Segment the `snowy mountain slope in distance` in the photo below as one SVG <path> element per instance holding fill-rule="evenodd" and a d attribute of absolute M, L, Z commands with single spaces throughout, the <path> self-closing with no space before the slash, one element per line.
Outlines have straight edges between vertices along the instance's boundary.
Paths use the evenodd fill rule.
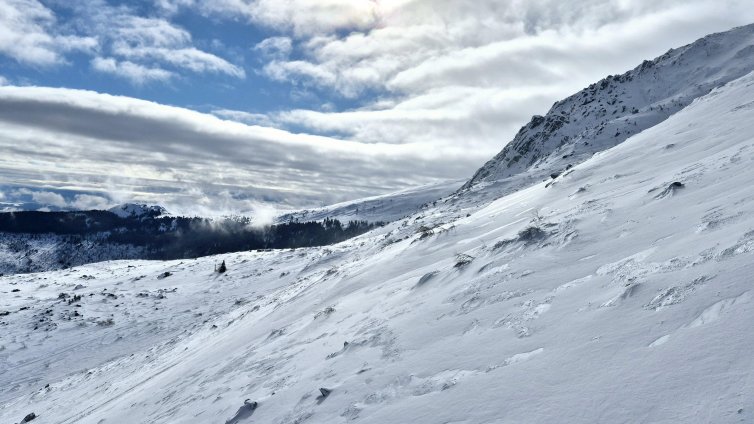
<path fill-rule="evenodd" d="M 430 204 L 453 193 L 462 185 L 465 181 L 444 181 L 411 188 L 392 193 L 344 202 L 319 208 L 287 212 L 276 218 L 276 222 L 286 222 L 291 220 L 306 221 L 320 221 L 327 218 L 333 218 L 345 223 L 352 220 L 374 222 L 391 222 L 413 214 L 420 210 L 425 205 Z"/>
<path fill-rule="evenodd" d="M 126 204 L 117 205 L 107 210 L 122 218 L 137 217 L 156 217 L 168 214 L 168 211 L 163 207 L 157 205 L 153 205 L 130 203 L 124 203 Z"/>
<path fill-rule="evenodd" d="M 172 216 L 129 215 L 122 217 L 105 210 L 56 212 L 22 211 L 0 214 L 0 274 L 38 272 L 63 269 L 106 260 L 143 259 L 185 259 L 231 252 L 261 249 L 279 249 L 330 245 L 364 233 L 381 224 L 359 222 L 340 223 L 332 220 L 317 222 L 287 222 L 266 226 L 254 226 L 250 217 L 208 218 Z"/>
<path fill-rule="evenodd" d="M 754 332 L 750 331 L 754 316 L 754 193 L 754 75 L 750 74 L 708 94 L 672 117 L 565 172 L 550 183 L 540 183 L 492 202 L 482 209 L 424 232 L 416 230 L 436 218 L 424 212 L 332 247 L 269 252 L 247 252 L 180 262 L 116 262 L 85 266 L 73 270 L 0 278 L 2 331 L 0 335 L 0 422 L 17 422 L 33 411 L 39 423 L 498 423 L 593 422 L 724 423 L 754 422 Z M 224 275 L 212 271 L 221 258 L 229 265 Z M 243 407 L 245 398 L 257 402 L 257 408 Z"/>
<path fill-rule="evenodd" d="M 636 68 L 622 75 L 610 76 L 563 100 L 555 103 L 545 116 L 536 116 L 520 130 L 513 140 L 497 155 L 475 173 L 462 189 L 483 188 L 496 182 L 514 186 L 505 192 L 511 192 L 520 187 L 519 180 L 524 179 L 528 183 L 562 171 L 569 165 L 581 162 L 595 153 L 618 144 L 635 134 L 664 120 L 709 91 L 754 70 L 754 24 L 707 36 L 687 46 L 671 50 L 652 61 L 646 61 Z"/>
<path fill-rule="evenodd" d="M 0 231 L 0 274 L 39 272 L 61 269 L 106 260 L 159 258 L 159 250 L 141 244 L 107 242 L 110 232 L 104 230 L 101 234 L 91 231 L 83 240 L 65 233 L 36 234 Z M 365 221 L 373 223 L 394 221 L 412 214 L 454 192 L 464 181 L 445 181 L 412 188 L 393 193 L 345 202 L 320 208 L 291 211 L 277 217 L 274 223 L 279 224 L 295 221 L 301 222 L 322 221 L 327 218 L 336 219 L 347 225 L 349 221 Z M 168 211 L 162 206 L 128 203 L 113 207 L 107 210 L 122 219 L 136 220 L 140 223 L 150 224 L 150 219 L 168 218 Z M 171 232 L 178 229 L 176 219 L 171 222 L 164 220 L 166 224 L 159 229 L 159 233 Z M 215 227 L 219 227 L 223 221 L 218 219 Z M 141 231 L 147 233 L 149 225 Z M 161 235 L 155 232 L 155 238 Z M 116 233 L 122 229 L 115 228 Z M 43 220 L 46 225 L 50 222 Z"/>
<path fill-rule="evenodd" d="M 125 244 L 103 243 L 96 239 L 74 239 L 70 237 L 52 234 L 29 234 L 23 233 L 17 234 L 0 232 L 0 274 L 10 274 L 36 272 L 40 272 L 65 268 L 72 265 L 78 265 L 116 259 L 139 259 L 148 257 L 150 251 L 144 247 Z"/>

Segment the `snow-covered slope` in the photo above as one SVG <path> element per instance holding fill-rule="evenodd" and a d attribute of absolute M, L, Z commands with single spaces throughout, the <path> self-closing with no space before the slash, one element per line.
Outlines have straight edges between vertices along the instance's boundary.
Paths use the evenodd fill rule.
<path fill-rule="evenodd" d="M 754 318 L 754 193 L 754 75 L 748 75 L 702 98 L 664 122 L 568 170 L 552 182 L 536 184 L 448 222 L 445 204 L 330 248 L 236 254 L 179 262 L 116 262 L 86 266 L 73 270 L 0 278 L 0 309 L 9 313 L 0 318 L 0 422 L 16 422 L 33 411 L 39 423 L 528 423 L 571 422 L 733 423 L 754 421 L 754 333 L 750 328 Z M 215 263 L 226 260 L 228 273 L 213 273 Z M 243 406 L 245 398 L 258 402 L 256 410 Z"/>
<path fill-rule="evenodd" d="M 684 47 L 671 50 L 652 61 L 646 61 L 636 68 L 622 75 L 610 76 L 555 104 L 545 116 L 536 116 L 520 130 L 513 140 L 497 155 L 487 163 L 464 185 L 463 189 L 485 189 L 490 183 L 497 182 L 509 185 L 514 190 L 531 182 L 561 172 L 569 166 L 587 159 L 594 153 L 619 144 L 629 137 L 661 122 L 702 95 L 754 70 L 754 24 L 721 33 L 712 34 Z"/>
<path fill-rule="evenodd" d="M 137 217 L 155 217 L 168 214 L 167 210 L 163 207 L 157 205 L 153 205 L 129 203 L 118 205 L 107 210 L 122 218 Z"/>
<path fill-rule="evenodd" d="M 149 257 L 150 250 L 142 246 L 101 242 L 95 237 L 84 239 L 62 235 L 48 234 L 16 234 L 0 232 L 0 274 L 10 274 L 49 271 L 85 264 L 115 259 L 137 259 Z"/>
<path fill-rule="evenodd" d="M 280 222 L 286 222 L 290 220 L 307 221 L 320 221 L 327 218 L 337 219 L 344 223 L 352 220 L 374 222 L 391 222 L 413 214 L 427 206 L 452 193 L 462 185 L 464 181 L 445 181 L 411 188 L 393 193 L 345 202 L 319 208 L 288 212 L 279 216 L 275 221 Z"/>

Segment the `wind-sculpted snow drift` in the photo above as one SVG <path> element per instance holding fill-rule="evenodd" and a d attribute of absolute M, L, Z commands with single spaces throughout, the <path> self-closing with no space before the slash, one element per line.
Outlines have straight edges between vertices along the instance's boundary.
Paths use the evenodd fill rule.
<path fill-rule="evenodd" d="M 676 114 L 544 182 L 538 182 L 478 207 L 485 191 L 478 187 L 465 193 L 463 202 L 449 201 L 332 247 L 243 253 L 171 262 L 124 261 L 95 264 L 68 270 L 0 278 L 0 422 L 17 422 L 32 412 L 39 423 L 497 423 L 594 422 L 721 423 L 754 422 L 754 334 L 750 327 L 754 319 L 754 192 L 754 74 L 748 74 L 706 94 Z M 228 264 L 226 273 L 213 272 L 222 259 Z"/>

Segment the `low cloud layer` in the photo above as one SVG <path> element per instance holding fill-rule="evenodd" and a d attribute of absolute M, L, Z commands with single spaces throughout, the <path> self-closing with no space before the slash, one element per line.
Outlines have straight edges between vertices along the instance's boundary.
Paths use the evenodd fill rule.
<path fill-rule="evenodd" d="M 89 191 L 101 190 L 106 197 L 121 201 L 139 200 L 164 204 L 178 210 L 194 206 L 226 212 L 256 207 L 255 203 L 273 203 L 285 208 L 325 204 L 446 178 L 464 176 L 482 157 L 470 157 L 459 161 L 460 150 L 452 148 L 436 149 L 432 145 L 365 143 L 315 136 L 222 120 L 215 116 L 131 98 L 106 95 L 87 91 L 31 87 L 0 87 L 0 147 L 5 153 L 0 160 L 0 171 L 11 185 L 30 186 L 41 181 L 50 188 Z"/>

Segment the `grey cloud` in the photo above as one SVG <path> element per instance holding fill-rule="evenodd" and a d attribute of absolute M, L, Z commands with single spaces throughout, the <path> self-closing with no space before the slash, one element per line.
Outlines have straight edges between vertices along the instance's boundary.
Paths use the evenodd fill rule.
<path fill-rule="evenodd" d="M 107 197 L 93 193 L 85 192 L 79 192 L 74 190 L 39 188 L 32 189 L 27 187 L 0 186 L 0 211 L 25 210 L 80 210 L 105 209 L 113 205 L 113 201 Z"/>
<path fill-rule="evenodd" d="M 456 178 L 467 176 L 485 157 L 459 159 L 452 149 L 433 149 L 431 145 L 411 144 L 399 145 L 358 143 L 353 141 L 291 133 L 285 131 L 221 120 L 211 115 L 134 99 L 74 90 L 25 87 L 0 87 L 0 146 L 7 154 L 0 161 L 0 173 L 19 186 L 77 187 L 81 190 L 95 190 L 99 187 L 107 187 L 107 196 L 177 205 L 200 204 L 209 205 L 224 198 L 223 204 L 237 206 L 275 203 L 282 207 L 296 207 L 317 205 L 381 193 L 450 177 Z M 34 162 L 34 168 L 22 165 Z"/>

